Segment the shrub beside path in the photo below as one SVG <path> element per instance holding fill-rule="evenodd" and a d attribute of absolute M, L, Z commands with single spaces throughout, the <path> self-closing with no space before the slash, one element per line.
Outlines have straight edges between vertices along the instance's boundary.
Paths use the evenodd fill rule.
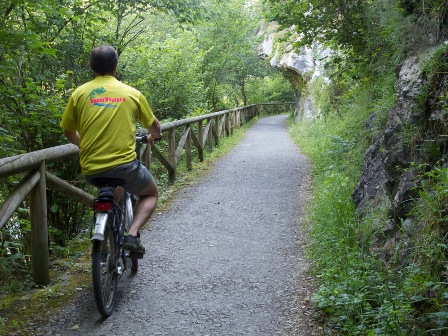
<path fill-rule="evenodd" d="M 121 282 L 114 312 L 107 320 L 102 320 L 96 309 L 91 291 L 87 289 L 80 292 L 80 297 L 51 319 L 49 325 L 36 329 L 36 335 L 156 335 L 182 336 L 187 335 L 252 335 L 256 336 L 287 335 L 307 336 L 320 334 L 312 318 L 313 314 L 309 300 L 311 282 L 303 250 L 307 237 L 302 225 L 309 194 L 309 164 L 290 138 L 285 125 L 286 115 L 261 118 L 249 129 L 240 143 L 229 153 L 215 163 L 204 177 L 180 191 L 166 211 L 155 215 L 149 227 L 142 232 L 142 240 L 146 246 L 147 252 L 136 275 Z"/>

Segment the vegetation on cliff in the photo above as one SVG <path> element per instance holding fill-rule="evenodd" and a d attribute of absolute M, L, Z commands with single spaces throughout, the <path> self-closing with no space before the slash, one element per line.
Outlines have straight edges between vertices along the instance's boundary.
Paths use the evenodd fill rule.
<path fill-rule="evenodd" d="M 331 83 L 315 81 L 312 92 L 322 113 L 320 119 L 293 125 L 290 132 L 313 161 L 314 199 L 309 218 L 312 235 L 309 251 L 319 285 L 312 300 L 326 318 L 329 334 L 358 335 L 445 335 L 448 330 L 448 207 L 447 123 L 448 115 L 448 47 L 447 42 L 448 4 L 444 1 L 330 1 L 326 0 L 268 2 L 272 20 L 276 20 L 303 36 L 296 47 L 318 40 L 336 51 L 326 64 Z M 363 191 L 364 203 L 353 190 Z M 376 183 L 368 175 L 382 177 Z"/>

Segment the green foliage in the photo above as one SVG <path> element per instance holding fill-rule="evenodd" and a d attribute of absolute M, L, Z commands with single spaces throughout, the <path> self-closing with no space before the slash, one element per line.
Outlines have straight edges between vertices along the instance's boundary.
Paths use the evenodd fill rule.
<path fill-rule="evenodd" d="M 446 25 L 448 14 L 446 2 L 440 0 L 426 1 L 408 1 L 386 0 L 360 1 L 352 0 L 335 2 L 328 0 L 291 0 L 281 1 L 267 0 L 270 12 L 267 20 L 275 20 L 281 23 L 284 28 L 294 27 L 294 32 L 303 37 L 295 43 L 297 48 L 304 45 L 312 45 L 316 40 L 329 46 L 334 50 L 343 52 L 341 57 L 349 64 L 344 67 L 344 71 L 359 77 L 360 73 L 371 76 L 377 74 L 381 74 L 400 64 L 404 57 L 415 54 L 437 44 L 447 36 L 448 30 Z"/>
<path fill-rule="evenodd" d="M 418 169 L 425 171 L 420 178 L 420 185 L 417 189 L 419 197 L 412 213 L 414 219 L 405 231 L 412 236 L 408 239 L 411 251 L 410 259 L 415 262 L 407 267 L 408 276 L 404 282 L 404 289 L 410 298 L 413 308 L 417 311 L 416 316 L 418 324 L 427 329 L 439 330 L 441 335 L 448 330 L 448 305 L 447 301 L 448 285 L 448 269 L 446 263 L 448 256 L 448 244 L 447 240 L 448 230 L 448 171 L 446 167 L 424 165 Z"/>
<path fill-rule="evenodd" d="M 443 261 L 448 258 L 443 254 L 438 254 L 441 252 L 439 248 L 433 249 L 434 245 L 441 247 L 443 252 L 447 248 L 446 243 L 446 237 L 448 233 L 448 168 L 440 167 L 427 167 L 429 171 L 423 174 L 420 180 L 420 186 L 416 189 L 418 190 L 419 198 L 413 212 L 417 219 L 416 220 L 422 222 L 418 229 L 425 232 L 419 232 L 417 239 L 436 240 L 429 248 L 427 242 L 416 243 L 421 246 L 423 263 L 427 266 L 431 265 L 435 270 L 446 268 Z"/>
<path fill-rule="evenodd" d="M 448 329 L 447 280 L 446 167 L 435 166 L 419 167 L 421 184 L 418 189 L 419 199 L 411 219 L 404 220 L 400 228 L 400 237 L 389 262 L 383 262 L 381 243 L 387 218 L 388 200 L 377 206 L 368 217 L 357 218 L 350 196 L 363 162 L 362 156 L 368 144 L 382 132 L 394 102 L 395 71 L 405 58 L 414 55 L 429 54 L 424 70 L 428 83 L 418 100 L 423 110 L 441 111 L 441 118 L 425 134 L 413 126 L 403 126 L 402 139 L 411 148 L 425 153 L 425 162 L 446 162 L 446 134 L 446 64 L 446 46 L 439 47 L 435 52 L 432 48 L 448 36 L 447 25 L 447 2 L 438 0 L 422 1 L 405 1 L 385 0 L 336 2 L 327 0 L 287 1 L 266 1 L 270 6 L 270 18 L 277 20 L 286 28 L 294 26 L 294 32 L 303 37 L 295 46 L 310 45 L 317 41 L 329 46 L 335 51 L 325 65 L 331 83 L 316 80 L 310 90 L 314 102 L 323 117 L 320 121 L 304 122 L 291 128 L 303 151 L 313 160 L 313 175 L 314 197 L 309 216 L 312 240 L 308 252 L 314 264 L 319 286 L 313 297 L 314 303 L 329 318 L 330 330 L 346 335 L 445 335 Z"/>
<path fill-rule="evenodd" d="M 6 157 L 67 143 L 58 124 L 70 94 L 77 86 L 93 78 L 89 66 L 89 55 L 91 48 L 104 42 L 115 46 L 120 54 L 118 78 L 142 91 L 148 98 L 158 118 L 171 120 L 210 112 L 215 109 L 244 104 L 247 100 L 246 86 L 266 76 L 268 72 L 263 62 L 259 60 L 255 48 L 257 41 L 255 34 L 259 16 L 257 6 L 249 6 L 242 0 L 228 2 L 188 0 L 112 0 L 102 1 L 62 0 L 0 1 L 0 157 Z M 90 226 L 91 210 L 49 189 L 47 193 L 50 246 L 51 256 L 65 256 L 71 240 Z M 24 210 L 17 213 L 0 233 L 0 273 L 13 270 L 16 276 L 29 273 L 30 236 L 28 211 Z M 82 189 L 89 190 L 80 174 L 78 159 L 47 164 L 48 171 Z M 0 181 L 0 201 L 4 200 L 17 184 L 22 176 L 12 176 Z M 162 168 L 156 166 L 162 185 L 168 179 Z M 276 97 L 282 96 L 285 86 L 278 83 Z M 25 201 L 23 209 L 28 207 Z"/>
<path fill-rule="evenodd" d="M 245 0 L 219 1 L 208 1 L 209 9 L 207 20 L 195 29 L 201 41 L 201 47 L 204 53 L 203 66 L 202 72 L 208 108 L 214 111 L 231 107 L 247 105 L 246 85 L 254 78 L 262 78 L 267 74 L 266 64 L 258 57 L 255 46 L 258 41 L 255 35 L 260 19 L 255 7 L 247 7 Z"/>
<path fill-rule="evenodd" d="M 0 285 L 4 288 L 9 288 L 13 290 L 19 290 L 24 288 L 28 288 L 31 276 L 30 269 L 30 233 L 31 227 L 28 219 L 28 210 L 25 208 L 20 208 L 13 220 L 6 224 L 6 228 L 0 231 Z"/>
<path fill-rule="evenodd" d="M 247 105 L 259 103 L 280 102 L 292 102 L 296 100 L 293 88 L 290 82 L 280 73 L 273 73 L 268 76 L 260 78 L 254 78 L 247 82 L 246 89 L 247 101 Z"/>
<path fill-rule="evenodd" d="M 312 170 L 314 195 L 309 214 L 312 241 L 308 250 L 319 285 L 312 298 L 315 305 L 327 318 L 330 330 L 337 334 L 348 335 L 444 335 L 448 329 L 447 276 L 447 196 L 448 177 L 446 167 L 417 167 L 422 173 L 417 206 L 412 214 L 414 219 L 403 222 L 400 229 L 404 239 L 391 251 L 392 255 L 390 263 L 383 262 L 382 249 L 374 244 L 383 237 L 383 227 L 387 219 L 387 204 L 381 205 L 368 216 L 361 219 L 356 216 L 351 197 L 363 161 L 362 156 L 371 139 L 376 138 L 385 125 L 388 112 L 395 102 L 394 95 L 394 76 L 390 74 L 376 80 L 365 80 L 361 83 L 345 77 L 342 82 L 327 84 L 318 81 L 311 91 L 317 97 L 318 107 L 324 111 L 325 118 L 300 123 L 291 127 L 291 133 L 314 164 Z M 332 100 L 330 94 L 338 91 L 338 100 Z M 368 114 L 369 118 L 368 129 L 363 128 Z M 432 69 L 440 69 L 434 65 Z"/>
<path fill-rule="evenodd" d="M 148 31 L 148 36 L 140 41 L 138 46 L 129 49 L 123 53 L 120 59 L 123 77 L 132 85 L 139 88 L 145 95 L 158 118 L 163 119 L 182 119 L 192 110 L 202 106 L 205 99 L 202 86 L 201 68 L 203 56 L 198 44 L 196 36 L 190 31 L 181 31 L 171 16 L 156 16 L 152 18 L 157 24 L 156 29 Z"/>

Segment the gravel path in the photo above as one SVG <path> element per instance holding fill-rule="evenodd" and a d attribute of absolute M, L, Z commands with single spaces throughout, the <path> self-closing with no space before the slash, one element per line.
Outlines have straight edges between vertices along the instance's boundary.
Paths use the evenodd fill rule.
<path fill-rule="evenodd" d="M 52 318 L 49 325 L 38 330 L 39 335 L 166 335 L 173 336 L 196 335 L 258 335 L 319 335 L 311 317 L 312 311 L 308 301 L 310 286 L 303 249 L 306 238 L 301 225 L 308 197 L 309 169 L 307 161 L 290 139 L 284 124 L 287 115 L 260 118 L 249 130 L 241 142 L 227 155 L 218 161 L 200 181 L 183 189 L 175 198 L 167 211 L 156 215 L 149 228 L 141 233 L 147 249 L 146 257 L 141 261 L 138 274 L 121 282 L 114 313 L 106 320 L 102 320 L 96 309 L 91 292 L 84 289 L 77 301 Z"/>

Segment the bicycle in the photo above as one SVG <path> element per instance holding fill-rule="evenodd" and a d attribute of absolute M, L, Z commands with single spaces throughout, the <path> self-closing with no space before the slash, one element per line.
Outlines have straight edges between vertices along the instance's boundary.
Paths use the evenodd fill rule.
<path fill-rule="evenodd" d="M 97 178 L 92 181 L 94 185 L 98 187 L 98 195 L 94 202 L 94 226 L 91 231 L 92 253 L 92 279 L 93 289 L 96 305 L 99 312 L 105 318 L 111 315 L 113 311 L 118 282 L 126 271 L 130 270 L 131 274 L 135 274 L 138 270 L 138 260 L 143 256 L 124 249 L 123 244 L 124 238 L 133 220 L 133 207 L 136 201 L 135 197 L 128 192 L 124 191 L 118 203 L 114 201 L 114 192 L 117 187 L 124 185 L 124 179 Z M 140 155 L 139 155 L 141 143 L 146 142 L 147 136 L 136 134 L 136 147 L 137 157 L 140 161 Z"/>

